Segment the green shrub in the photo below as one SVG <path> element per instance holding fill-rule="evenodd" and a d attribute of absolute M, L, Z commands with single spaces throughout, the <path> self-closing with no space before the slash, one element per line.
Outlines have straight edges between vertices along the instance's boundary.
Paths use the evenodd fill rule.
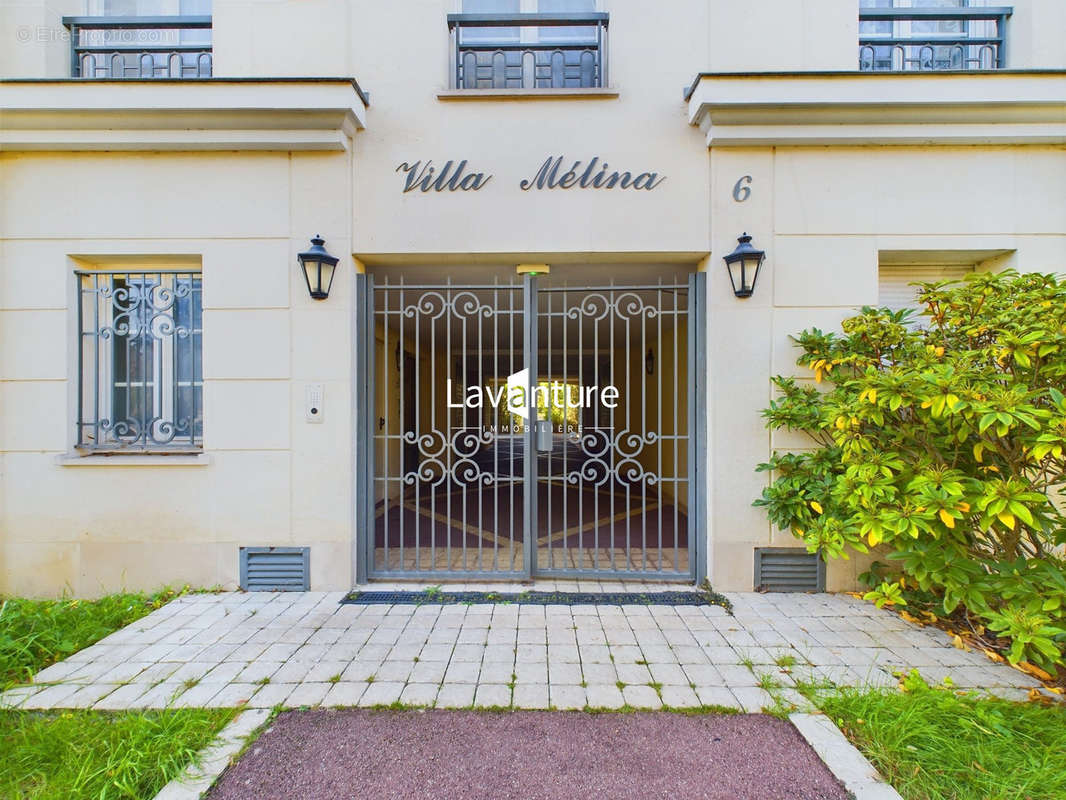
<path fill-rule="evenodd" d="M 963 284 L 923 284 L 918 294 L 925 322 L 915 327 L 909 313 L 867 308 L 842 323 L 843 335 L 806 330 L 796 340 L 803 352 L 797 363 L 812 370 L 821 387 L 789 378 L 773 378 L 780 396 L 763 412 L 770 428 L 805 431 L 815 444 L 809 452 L 777 454 L 759 470 L 772 470 L 775 478 L 758 501 L 774 524 L 791 531 L 827 559 L 881 545 L 896 562 L 896 575 L 909 587 L 935 594 L 947 614 L 963 607 L 1013 644 L 1008 657 L 1048 666 L 1062 663 L 1066 640 L 1066 574 L 1062 548 L 1066 541 L 1066 520 L 1061 510 L 1066 475 L 1066 289 L 1053 275 L 976 274 Z M 902 601 L 887 579 L 869 597 L 883 604 Z"/>

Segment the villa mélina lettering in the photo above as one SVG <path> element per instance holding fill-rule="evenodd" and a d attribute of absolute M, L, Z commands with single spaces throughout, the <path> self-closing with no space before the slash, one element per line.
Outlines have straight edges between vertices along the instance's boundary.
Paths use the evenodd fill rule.
<path fill-rule="evenodd" d="M 610 171 L 607 161 L 599 165 L 599 157 L 593 157 L 582 170 L 582 161 L 576 160 L 568 170 L 559 175 L 563 162 L 564 156 L 553 157 L 549 156 L 532 178 L 520 181 L 520 188 L 525 191 L 534 188 L 538 189 L 601 188 L 641 189 L 650 191 L 658 186 L 665 180 L 665 176 L 659 176 L 657 172 L 641 172 L 634 177 L 630 171 Z"/>
<path fill-rule="evenodd" d="M 468 162 L 464 159 L 453 169 L 454 161 L 448 160 L 438 173 L 431 160 L 426 161 L 423 166 L 421 160 L 412 163 L 404 162 L 397 167 L 396 172 L 402 171 L 406 173 L 404 189 L 404 193 L 419 189 L 425 193 L 433 190 L 439 192 L 446 191 L 475 191 L 480 189 L 493 177 L 480 172 L 463 174 Z"/>
<path fill-rule="evenodd" d="M 520 181 L 519 186 L 522 191 L 553 189 L 629 189 L 650 191 L 660 186 L 666 178 L 657 172 L 648 171 L 635 174 L 627 170 L 612 170 L 607 162 L 594 155 L 588 162 L 576 160 L 564 171 L 565 156 L 547 156 L 534 175 Z M 439 168 L 430 160 L 401 163 L 394 171 L 404 173 L 403 194 L 418 190 L 424 193 L 434 192 L 479 191 L 493 178 L 492 174 L 472 171 L 468 166 L 468 159 L 448 160 Z"/>

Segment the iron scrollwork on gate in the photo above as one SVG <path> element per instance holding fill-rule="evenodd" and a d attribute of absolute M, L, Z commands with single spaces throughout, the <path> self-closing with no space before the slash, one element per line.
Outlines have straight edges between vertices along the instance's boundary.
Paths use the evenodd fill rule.
<path fill-rule="evenodd" d="M 591 287 L 540 285 L 541 279 L 528 276 L 522 282 L 467 285 L 390 283 L 374 284 L 366 304 L 374 341 L 367 390 L 377 424 L 368 432 L 370 468 L 366 555 L 369 576 L 505 577 L 598 575 L 676 578 L 690 576 L 696 556 L 691 537 L 693 450 L 691 281 Z M 508 399 L 515 388 L 532 397 L 514 406 Z"/>

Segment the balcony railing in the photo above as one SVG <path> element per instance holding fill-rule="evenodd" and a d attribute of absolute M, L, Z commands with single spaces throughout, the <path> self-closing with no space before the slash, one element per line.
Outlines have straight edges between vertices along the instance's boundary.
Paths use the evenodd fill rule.
<path fill-rule="evenodd" d="M 95 16 L 91 17 L 63 17 L 64 26 L 70 31 L 71 49 L 71 76 L 92 79 L 129 78 L 206 78 L 212 75 L 211 16 Z"/>
<path fill-rule="evenodd" d="M 608 86 L 607 67 L 607 32 L 609 17 L 608 13 L 539 13 L 535 14 L 449 14 L 447 20 L 452 39 L 454 89 L 534 89 L 595 88 Z"/>
<path fill-rule="evenodd" d="M 987 7 L 979 8 L 860 8 L 859 69 L 865 71 L 991 70 L 1004 68 L 1006 64 L 1006 21 L 1013 11 L 1012 7 Z"/>

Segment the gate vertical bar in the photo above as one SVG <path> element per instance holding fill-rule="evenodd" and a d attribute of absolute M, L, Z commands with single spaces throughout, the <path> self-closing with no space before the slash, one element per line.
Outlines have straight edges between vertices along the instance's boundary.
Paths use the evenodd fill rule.
<path fill-rule="evenodd" d="M 687 531 L 691 573 L 698 584 L 706 577 L 707 565 L 706 553 L 710 543 L 706 541 L 706 504 L 705 465 L 699 461 L 701 454 L 709 454 L 704 444 L 706 433 L 706 326 L 705 313 L 706 273 L 700 272 L 689 275 L 688 322 L 688 365 L 689 385 L 688 392 L 689 426 L 688 453 L 689 507 Z"/>
<path fill-rule="evenodd" d="M 534 574 L 534 560 L 536 555 L 537 519 L 537 459 L 536 442 L 537 412 L 535 391 L 538 384 L 537 367 L 538 348 L 537 344 L 538 322 L 537 293 L 537 277 L 532 274 L 526 274 L 523 283 L 524 362 L 528 371 L 526 399 L 527 415 L 524 440 L 524 477 L 523 504 L 524 508 L 523 537 L 524 571 L 526 578 Z"/>
<path fill-rule="evenodd" d="M 356 274 L 354 278 L 352 340 L 353 393 L 352 399 L 353 419 L 353 488 L 354 496 L 353 545 L 354 574 L 357 585 L 367 582 L 373 550 L 373 504 L 372 493 L 373 481 L 370 455 L 372 448 L 370 419 L 373 412 L 373 399 L 368 386 L 370 367 L 371 344 L 367 340 L 367 332 L 373 333 L 373 297 L 369 276 Z"/>

